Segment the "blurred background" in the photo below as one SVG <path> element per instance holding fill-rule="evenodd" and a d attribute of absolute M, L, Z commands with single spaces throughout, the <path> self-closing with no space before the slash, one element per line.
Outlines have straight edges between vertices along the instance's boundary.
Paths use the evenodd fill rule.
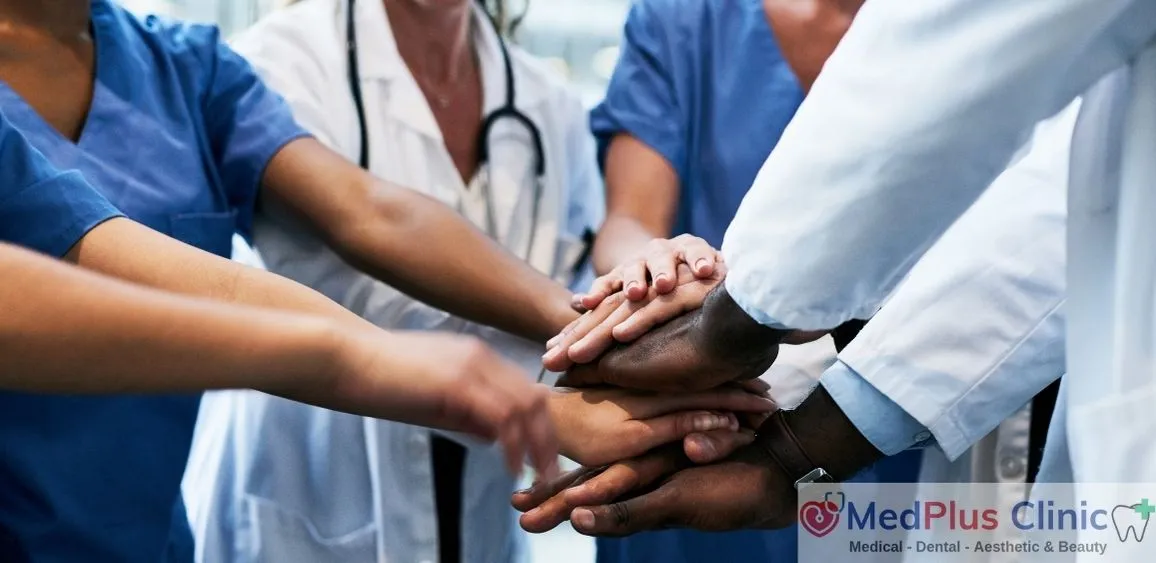
<path fill-rule="evenodd" d="M 550 61 L 568 79 L 590 108 L 601 99 L 618 57 L 618 47 L 622 28 L 631 0 L 529 0 L 525 18 L 514 37 L 514 42 L 529 52 Z M 286 0 L 120 0 L 123 5 L 140 14 L 160 14 L 178 18 L 218 24 L 226 36 L 242 30 L 269 12 L 290 3 Z M 532 561 L 549 561 L 553 563 L 587 563 L 595 560 L 593 541 L 576 533 L 567 523 L 549 533 L 530 537 Z M 518 14 L 526 5 L 524 0 L 512 0 L 511 7 Z M 245 248 L 242 242 L 238 247 L 242 252 Z"/>
<path fill-rule="evenodd" d="M 529 0 L 525 19 L 515 38 L 516 42 L 529 52 L 547 59 L 569 78 L 588 104 L 592 105 L 600 99 L 618 56 L 618 46 L 623 22 L 631 0 Z M 122 4 L 139 13 L 155 13 L 192 20 L 217 23 L 227 35 L 243 29 L 268 12 L 288 3 L 288 0 L 122 0 Z M 512 0 L 512 10 L 520 13 L 527 0 Z"/>

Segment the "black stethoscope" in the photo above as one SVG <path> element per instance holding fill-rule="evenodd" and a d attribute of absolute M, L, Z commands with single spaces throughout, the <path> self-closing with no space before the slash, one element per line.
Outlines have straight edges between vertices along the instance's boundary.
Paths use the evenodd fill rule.
<path fill-rule="evenodd" d="M 523 257 L 528 263 L 534 246 L 544 188 L 546 163 L 540 130 L 529 117 L 515 106 L 516 96 L 513 69 L 507 46 L 502 38 L 495 20 L 487 17 L 496 35 L 503 61 L 506 78 L 506 99 L 503 105 L 485 117 L 479 133 L 478 146 L 479 167 L 484 169 L 489 167 L 490 156 L 489 137 L 496 123 L 503 118 L 511 119 L 522 125 L 529 134 L 534 152 L 534 169 L 535 177 L 529 236 Z M 360 149 L 359 164 L 364 169 L 369 170 L 369 145 L 365 112 L 360 84 L 358 46 L 356 35 L 354 10 L 355 0 L 349 0 L 347 16 L 347 54 L 349 87 L 354 103 L 360 130 Z M 487 234 L 495 240 L 499 239 L 490 189 L 490 182 L 488 178 L 481 182 L 486 206 Z"/>

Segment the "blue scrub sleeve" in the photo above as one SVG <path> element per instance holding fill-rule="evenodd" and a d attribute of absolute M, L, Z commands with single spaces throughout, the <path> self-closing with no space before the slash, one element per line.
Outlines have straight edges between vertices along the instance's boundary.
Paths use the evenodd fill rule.
<path fill-rule="evenodd" d="M 295 120 L 289 107 L 280 96 L 266 86 L 246 60 L 221 41 L 216 28 L 204 27 L 204 46 L 211 49 L 212 72 L 204 106 L 206 127 L 223 184 L 227 187 L 231 207 L 238 210 L 238 232 L 249 237 L 257 193 L 266 167 L 275 154 L 289 142 L 310 135 Z"/>
<path fill-rule="evenodd" d="M 856 428 L 882 453 L 890 456 L 911 448 L 927 447 L 933 440 L 931 433 L 920 423 L 846 364 L 838 360 L 820 377 L 820 383 Z"/>
<path fill-rule="evenodd" d="M 14 128 L 0 115 L 0 241 L 12 243 L 54 256 L 62 256 L 94 227 L 107 220 L 122 215 L 118 210 L 86 182 L 81 174 L 74 171 L 61 173 Z"/>
<path fill-rule="evenodd" d="M 679 104 L 680 83 L 677 79 L 678 63 L 687 64 L 674 50 L 667 25 L 681 14 L 672 6 L 663 7 L 657 0 L 642 0 L 634 3 L 626 21 L 620 57 L 608 87 L 605 99 L 591 112 L 591 128 L 598 140 L 600 161 L 604 161 L 606 147 L 614 136 L 621 133 L 629 134 L 655 150 L 667 160 L 681 178 L 686 176 L 686 110 Z"/>

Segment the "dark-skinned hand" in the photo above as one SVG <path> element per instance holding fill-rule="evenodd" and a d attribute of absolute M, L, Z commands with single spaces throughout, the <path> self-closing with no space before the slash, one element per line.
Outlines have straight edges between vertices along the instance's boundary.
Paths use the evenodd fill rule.
<path fill-rule="evenodd" d="M 614 536 L 667 527 L 685 527 L 715 531 L 746 528 L 781 528 L 795 521 L 794 477 L 787 476 L 768 453 L 776 448 L 773 431 L 746 444 L 733 439 L 734 434 L 713 432 L 689 436 L 684 441 L 685 454 L 676 447 L 666 447 L 603 469 L 581 469 L 514 495 L 514 507 L 527 513 L 521 517 L 521 525 L 530 532 L 547 531 L 569 518 L 577 530 L 585 534 Z M 781 414 L 796 434 L 799 444 L 817 464 L 839 479 L 846 478 L 882 457 L 841 412 L 829 394 L 821 386 L 795 410 Z M 713 438 L 715 448 L 691 446 L 693 439 Z M 723 457 L 727 458 L 713 465 L 694 466 L 694 463 L 708 463 Z"/>
<path fill-rule="evenodd" d="M 628 346 L 617 346 L 591 363 L 574 366 L 559 380 L 559 385 L 574 387 L 604 385 L 657 391 L 684 392 L 708 389 L 730 382 L 748 380 L 762 375 L 776 359 L 779 344 L 788 336 L 788 332 L 765 327 L 749 317 L 730 297 L 723 284 L 717 284 L 707 294 L 702 307 L 674 319 L 647 333 Z M 685 286 L 680 286 L 662 298 L 677 297 Z"/>

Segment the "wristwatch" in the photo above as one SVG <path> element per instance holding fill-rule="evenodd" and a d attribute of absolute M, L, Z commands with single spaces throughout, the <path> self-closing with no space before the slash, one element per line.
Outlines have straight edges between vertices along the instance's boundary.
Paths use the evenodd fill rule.
<path fill-rule="evenodd" d="M 783 470 L 794 483 L 796 489 L 804 485 L 814 483 L 832 483 L 836 480 L 823 468 L 813 463 L 802 447 L 786 420 L 783 411 L 778 411 L 766 420 L 756 432 L 756 441 Z"/>

